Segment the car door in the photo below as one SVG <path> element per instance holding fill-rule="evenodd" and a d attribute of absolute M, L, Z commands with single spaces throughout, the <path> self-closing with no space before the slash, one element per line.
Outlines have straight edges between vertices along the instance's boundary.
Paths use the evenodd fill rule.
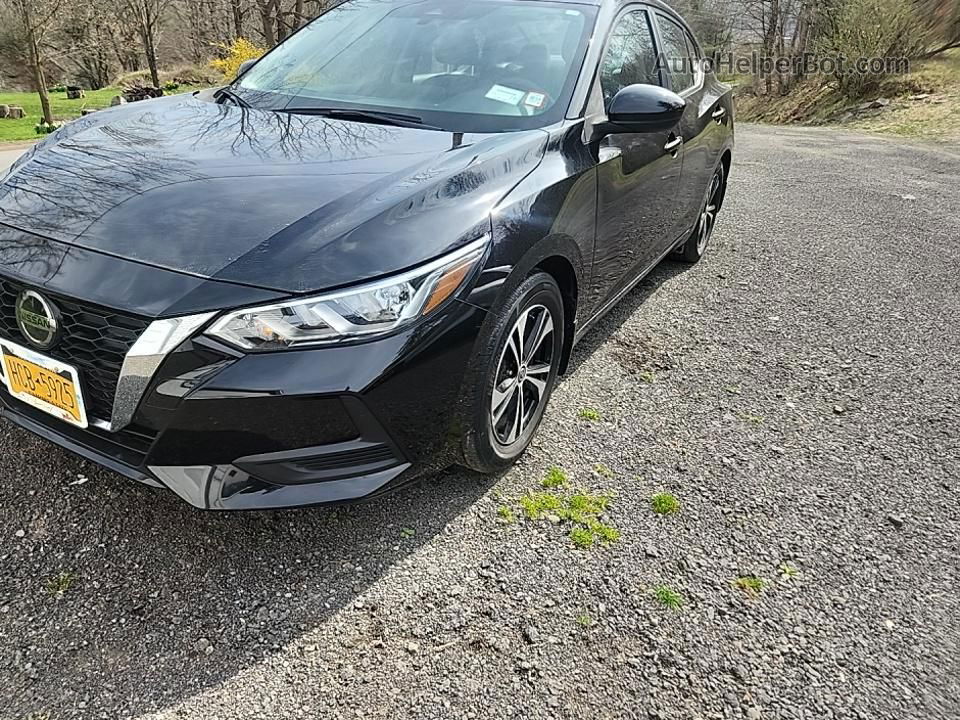
<path fill-rule="evenodd" d="M 681 146 L 678 127 L 667 131 L 647 133 L 623 133 L 607 135 L 600 141 L 598 151 L 598 200 L 594 267 L 594 296 L 600 299 L 601 306 L 615 298 L 668 250 L 674 237 L 676 201 L 681 175 Z M 606 110 L 617 91 L 636 83 L 664 85 L 659 68 L 650 12 L 643 6 L 628 6 L 616 20 L 607 41 L 596 78 Z"/>
<path fill-rule="evenodd" d="M 683 139 L 683 157 L 680 190 L 676 200 L 673 234 L 678 237 L 690 231 L 696 222 L 722 146 L 726 111 L 721 101 L 726 88 L 705 74 L 698 46 L 689 31 L 675 18 L 657 10 L 655 31 L 661 52 L 661 71 L 665 75 L 671 89 L 685 99 L 687 104 L 678 130 Z"/>

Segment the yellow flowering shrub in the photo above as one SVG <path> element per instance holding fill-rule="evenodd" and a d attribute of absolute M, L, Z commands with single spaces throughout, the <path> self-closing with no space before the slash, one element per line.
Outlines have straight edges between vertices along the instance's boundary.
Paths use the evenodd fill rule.
<path fill-rule="evenodd" d="M 239 37 L 229 44 L 220 44 L 219 47 L 224 57 L 213 59 L 210 64 L 215 69 L 223 74 L 225 80 L 233 80 L 238 74 L 240 65 L 248 60 L 260 58 L 267 50 L 258 46 L 245 38 Z"/>

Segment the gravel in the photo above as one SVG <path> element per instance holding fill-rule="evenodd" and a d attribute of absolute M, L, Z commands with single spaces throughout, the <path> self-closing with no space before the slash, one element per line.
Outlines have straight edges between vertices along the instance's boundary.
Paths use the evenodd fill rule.
<path fill-rule="evenodd" d="M 960 478 L 960 354 L 958 348 L 960 156 L 936 148 L 824 130 L 742 128 L 727 204 L 707 259 L 692 269 L 665 262 L 585 339 L 555 397 L 535 445 L 517 467 L 498 479 L 451 471 L 387 498 L 349 508 L 240 515 L 201 514 L 162 492 L 134 485 L 2 424 L 0 439 L 0 718 L 68 718 L 501 718 L 955 718 L 960 716 Z M 566 470 L 572 491 L 614 495 L 601 519 L 622 533 L 617 543 L 577 551 L 569 539 L 570 524 L 524 520 L 516 502 L 555 465 Z M 658 491 L 675 494 L 682 507 L 675 515 L 654 515 L 648 499 Z M 664 586 L 681 594 L 679 611 L 660 605 L 653 591 Z M 602 413 L 597 423 L 578 417 L 587 405 Z M 740 588 L 737 578 L 760 578 L 760 590 Z M 497 513 L 505 504 L 519 517 L 511 524 Z"/>

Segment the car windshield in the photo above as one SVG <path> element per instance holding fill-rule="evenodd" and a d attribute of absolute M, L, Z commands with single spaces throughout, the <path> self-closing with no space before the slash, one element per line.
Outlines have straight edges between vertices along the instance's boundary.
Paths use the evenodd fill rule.
<path fill-rule="evenodd" d="M 230 88 L 251 106 L 277 110 L 334 109 L 391 112 L 419 118 L 423 123 L 454 131 L 489 132 L 540 127 L 563 119 L 593 24 L 596 9 L 587 5 L 509 0 L 352 0 L 328 12 L 275 48 Z"/>

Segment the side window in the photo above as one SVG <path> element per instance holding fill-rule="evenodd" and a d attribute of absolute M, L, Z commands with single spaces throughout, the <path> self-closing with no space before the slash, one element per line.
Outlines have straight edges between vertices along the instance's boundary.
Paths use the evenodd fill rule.
<path fill-rule="evenodd" d="M 671 19 L 658 14 L 658 24 L 663 44 L 663 52 L 661 68 L 670 74 L 672 81 L 673 91 L 679 93 L 692 87 L 696 82 L 694 70 L 694 52 L 688 44 L 687 32 Z"/>
<path fill-rule="evenodd" d="M 642 10 L 628 12 L 618 21 L 611 34 L 607 50 L 600 67 L 600 82 L 607 110 L 612 99 L 622 88 L 637 83 L 661 85 L 661 78 L 657 66 L 657 60 L 650 23 L 647 12 Z"/>

